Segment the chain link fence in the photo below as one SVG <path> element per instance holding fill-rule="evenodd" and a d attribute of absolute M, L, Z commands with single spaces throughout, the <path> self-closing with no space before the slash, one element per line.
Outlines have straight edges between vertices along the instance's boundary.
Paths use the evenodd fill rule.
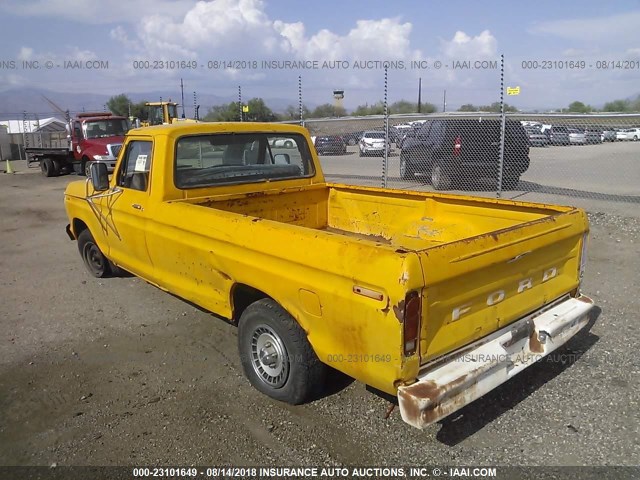
<path fill-rule="evenodd" d="M 595 210 L 611 208 L 617 212 L 636 213 L 636 205 L 640 203 L 640 115 L 544 115 L 504 114 L 484 114 L 441 113 L 428 115 L 395 115 L 388 118 L 388 132 L 383 116 L 304 121 L 314 140 L 327 180 L 339 183 L 427 191 L 437 191 L 575 205 Z"/>

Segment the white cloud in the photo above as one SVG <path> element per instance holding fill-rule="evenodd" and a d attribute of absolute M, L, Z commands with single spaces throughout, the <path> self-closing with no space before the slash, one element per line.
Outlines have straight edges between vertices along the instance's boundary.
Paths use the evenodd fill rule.
<path fill-rule="evenodd" d="M 179 54 L 193 58 L 222 60 L 239 59 L 279 58 L 288 57 L 309 60 L 377 59 L 419 58 L 421 52 L 410 49 L 411 22 L 402 23 L 399 18 L 372 20 L 358 20 L 353 28 L 345 35 L 339 35 L 327 29 L 308 35 L 302 22 L 291 23 L 270 19 L 267 14 L 262 0 L 216 0 L 208 2 L 198 1 L 182 18 L 175 20 L 160 14 L 147 15 L 141 18 L 134 33 L 137 37 L 134 41 L 122 25 L 111 30 L 111 37 L 126 46 L 137 44 L 139 52 L 145 52 L 152 58 L 163 58 Z"/>
<path fill-rule="evenodd" d="M 441 41 L 441 47 L 443 52 L 447 57 L 458 59 L 482 58 L 497 57 L 497 40 L 489 30 L 484 30 L 479 35 L 471 37 L 466 33 L 462 31 L 457 31 L 451 40 L 447 41 Z"/>
<path fill-rule="evenodd" d="M 0 9 L 13 14 L 28 17 L 48 17 L 63 18 L 80 23 L 98 24 L 113 23 L 137 23 L 140 17 L 152 13 L 169 16 L 176 18 L 183 16 L 193 5 L 193 0 L 129 0 L 125 2 L 118 0 L 102 0 L 98 2 L 94 0 L 4 0 L 0 4 Z"/>
<path fill-rule="evenodd" d="M 627 13 L 597 17 L 549 21 L 535 24 L 528 30 L 533 34 L 551 35 L 567 39 L 600 45 L 604 44 L 611 45 L 630 44 L 634 47 L 640 45 L 640 12 L 629 12 Z"/>
<path fill-rule="evenodd" d="M 22 46 L 17 55 L 17 59 L 21 61 L 36 61 L 41 62 L 52 61 L 56 62 L 65 61 L 78 61 L 82 62 L 90 60 L 94 60 L 98 58 L 95 52 L 86 49 L 82 49 L 76 46 L 67 46 L 63 52 L 57 53 L 37 51 L 28 46 Z"/>

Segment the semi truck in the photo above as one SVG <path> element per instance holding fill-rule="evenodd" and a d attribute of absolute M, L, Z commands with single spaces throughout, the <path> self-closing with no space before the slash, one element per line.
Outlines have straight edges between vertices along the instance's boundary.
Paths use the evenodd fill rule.
<path fill-rule="evenodd" d="M 49 177 L 57 176 L 64 172 L 74 172 L 84 176 L 89 174 L 91 164 L 95 162 L 105 163 L 108 171 L 113 171 L 119 151 L 122 145 L 124 136 L 130 127 L 130 122 L 126 117 L 114 115 L 106 112 L 81 113 L 69 121 L 67 129 L 68 146 L 59 148 L 25 148 L 27 156 L 29 162 L 39 162 L 43 176 Z"/>

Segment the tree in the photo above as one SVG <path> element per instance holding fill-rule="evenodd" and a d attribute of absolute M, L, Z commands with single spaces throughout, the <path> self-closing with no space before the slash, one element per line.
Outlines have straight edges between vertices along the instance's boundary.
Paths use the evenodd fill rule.
<path fill-rule="evenodd" d="M 216 121 L 220 122 L 233 121 L 240 121 L 240 107 L 238 102 L 231 102 L 229 103 L 211 107 L 203 119 L 205 121 Z M 264 102 L 262 98 L 253 98 L 247 102 L 248 112 L 244 112 L 243 116 L 245 121 L 252 121 L 269 122 L 277 120 L 276 116 L 273 112 Z"/>
<path fill-rule="evenodd" d="M 588 113 L 592 111 L 593 109 L 592 107 L 583 103 L 579 101 L 575 101 L 571 103 L 570 103 L 568 107 L 568 111 L 570 112 L 583 113 Z"/>
<path fill-rule="evenodd" d="M 384 114 L 384 104 L 381 100 L 372 105 L 365 104 L 358 106 L 351 114 L 355 116 L 380 115 Z"/>
<path fill-rule="evenodd" d="M 630 102 L 627 100 L 617 100 L 605 103 L 604 108 L 603 106 L 603 111 L 608 112 L 626 112 L 630 110 Z"/>
<path fill-rule="evenodd" d="M 346 112 L 344 108 L 335 106 L 327 103 L 328 104 L 323 104 L 315 108 L 310 114 L 310 118 L 317 118 L 340 117 L 345 116 Z"/>
<path fill-rule="evenodd" d="M 500 102 L 494 102 L 490 105 L 484 105 L 478 107 L 478 111 L 489 112 L 494 112 L 499 113 L 501 110 L 500 106 Z M 517 112 L 517 108 L 513 107 L 506 103 L 504 103 L 504 112 Z"/>
<path fill-rule="evenodd" d="M 221 105 L 217 105 L 210 108 L 207 113 L 202 120 L 209 122 L 238 121 L 240 120 L 240 108 L 238 102 L 233 102 Z"/>
<path fill-rule="evenodd" d="M 123 116 L 132 116 L 141 119 L 146 119 L 148 115 L 147 112 L 146 101 L 142 101 L 134 104 L 126 94 L 121 94 L 111 97 L 107 102 L 107 107 L 113 114 Z"/>
<path fill-rule="evenodd" d="M 476 112 L 478 111 L 478 107 L 472 104 L 465 104 L 461 106 L 457 111 L 462 112 Z"/>
<path fill-rule="evenodd" d="M 294 106 L 290 104 L 285 110 L 282 116 L 282 120 L 300 120 L 300 114 L 299 107 Z M 303 118 L 308 118 L 311 112 L 306 105 L 303 105 L 302 110 L 303 110 L 302 114 Z"/>
<path fill-rule="evenodd" d="M 245 114 L 245 121 L 272 122 L 278 119 L 277 118 L 273 111 L 266 105 L 262 98 L 253 98 L 247 102 L 248 110 Z"/>

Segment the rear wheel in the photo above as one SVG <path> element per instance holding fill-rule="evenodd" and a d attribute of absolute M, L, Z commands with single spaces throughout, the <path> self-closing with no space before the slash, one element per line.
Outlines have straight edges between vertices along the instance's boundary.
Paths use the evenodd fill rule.
<path fill-rule="evenodd" d="M 248 306 L 243 313 L 239 321 L 238 340 L 239 353 L 244 372 L 250 382 L 256 389 L 272 398 L 291 404 L 299 404 L 309 399 L 323 386 L 326 367 L 320 362 L 308 341 L 305 333 L 293 317 L 272 299 L 262 299 Z"/>
<path fill-rule="evenodd" d="M 98 247 L 93 237 L 88 229 L 82 231 L 78 237 L 78 247 L 82 258 L 89 273 L 98 278 L 103 278 L 108 276 L 112 273 L 110 263 Z"/>
<path fill-rule="evenodd" d="M 400 177 L 404 180 L 411 180 L 415 179 L 415 171 L 412 164 L 408 161 L 406 157 L 401 154 L 400 159 Z"/>
<path fill-rule="evenodd" d="M 433 186 L 435 190 L 447 190 L 452 188 L 453 184 L 453 180 L 451 172 L 449 168 L 445 167 L 442 161 L 437 161 L 434 165 L 431 172 L 431 181 Z"/>
<path fill-rule="evenodd" d="M 42 174 L 46 177 L 51 177 L 58 176 L 60 172 L 59 162 L 56 162 L 50 158 L 43 158 L 40 163 L 41 169 Z"/>

